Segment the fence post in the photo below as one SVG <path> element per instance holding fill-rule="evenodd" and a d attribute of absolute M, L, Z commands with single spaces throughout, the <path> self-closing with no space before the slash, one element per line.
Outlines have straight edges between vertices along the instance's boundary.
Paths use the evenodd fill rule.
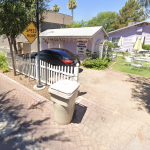
<path fill-rule="evenodd" d="M 36 56 L 35 61 L 36 73 L 36 79 L 38 83 L 38 63 L 37 58 Z"/>
<path fill-rule="evenodd" d="M 74 67 L 74 81 L 77 81 L 78 83 L 79 70 L 79 62 L 78 64 L 77 62 L 76 67 Z"/>

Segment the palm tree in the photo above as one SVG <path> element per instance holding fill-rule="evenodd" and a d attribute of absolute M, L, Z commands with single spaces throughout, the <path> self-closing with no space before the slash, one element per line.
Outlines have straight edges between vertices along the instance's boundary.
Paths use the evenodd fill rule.
<path fill-rule="evenodd" d="M 60 7 L 56 4 L 55 4 L 52 9 L 53 12 L 59 12 Z"/>
<path fill-rule="evenodd" d="M 74 10 L 77 6 L 77 1 L 75 0 L 69 0 L 67 8 L 68 7 L 70 9 L 72 9 L 72 19 L 73 17 L 73 8 Z"/>

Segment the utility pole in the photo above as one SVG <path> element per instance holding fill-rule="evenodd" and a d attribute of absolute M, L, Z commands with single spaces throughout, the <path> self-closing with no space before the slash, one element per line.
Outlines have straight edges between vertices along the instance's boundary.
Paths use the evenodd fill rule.
<path fill-rule="evenodd" d="M 37 28 L 37 43 L 38 57 L 38 82 L 37 87 L 40 87 L 38 88 L 42 87 L 40 79 L 40 56 L 39 43 L 39 18 L 38 5 L 38 0 L 36 0 L 36 14 Z"/>
<path fill-rule="evenodd" d="M 40 56 L 39 43 L 39 10 L 38 6 L 39 8 L 38 4 L 38 0 L 36 0 L 36 14 L 37 28 L 37 47 L 38 57 L 37 55 L 38 59 L 38 72 L 37 70 L 38 74 L 38 84 L 37 84 L 35 89 L 37 90 L 41 90 L 45 88 L 46 87 L 41 84 L 40 75 Z"/>

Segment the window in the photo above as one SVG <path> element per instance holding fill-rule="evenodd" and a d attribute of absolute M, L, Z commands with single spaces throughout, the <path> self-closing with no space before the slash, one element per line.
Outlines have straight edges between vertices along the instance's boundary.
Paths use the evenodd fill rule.
<path fill-rule="evenodd" d="M 143 31 L 143 27 L 137 27 L 137 32 L 142 32 Z"/>
<path fill-rule="evenodd" d="M 118 43 L 120 38 L 121 37 L 112 37 L 112 42 L 114 43 Z"/>

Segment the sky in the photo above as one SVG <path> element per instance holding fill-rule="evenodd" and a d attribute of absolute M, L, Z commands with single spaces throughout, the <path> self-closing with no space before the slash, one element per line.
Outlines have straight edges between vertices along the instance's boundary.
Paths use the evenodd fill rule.
<path fill-rule="evenodd" d="M 128 1 L 126 0 L 77 0 L 77 7 L 78 8 L 74 9 L 74 21 L 80 21 L 82 20 L 87 21 L 91 19 L 97 15 L 98 13 L 103 12 L 110 11 L 114 11 L 118 13 L 121 8 L 126 4 L 124 3 Z M 60 6 L 60 10 L 59 13 L 70 15 L 72 15 L 71 10 L 68 9 L 67 6 L 69 0 L 52 0 L 49 4 L 50 6 L 50 10 L 56 4 Z"/>

